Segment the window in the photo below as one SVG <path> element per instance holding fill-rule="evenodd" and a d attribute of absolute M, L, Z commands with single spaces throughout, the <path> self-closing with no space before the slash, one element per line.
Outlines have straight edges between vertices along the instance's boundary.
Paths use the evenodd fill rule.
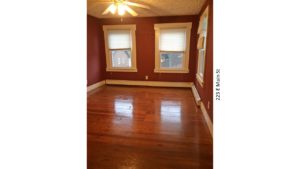
<path fill-rule="evenodd" d="M 188 67 L 189 63 L 189 49 L 190 35 L 192 23 L 170 23 L 166 24 L 155 24 L 154 28 L 155 30 L 155 67 L 154 72 L 163 73 L 188 73 L 189 71 Z"/>
<path fill-rule="evenodd" d="M 105 40 L 106 56 L 106 60 L 107 66 L 106 71 L 132 72 L 137 72 L 136 65 L 136 57 L 135 34 L 136 26 L 134 25 L 104 25 L 103 27 Z"/>
<path fill-rule="evenodd" d="M 198 61 L 197 72 L 196 77 L 200 84 L 201 85 L 203 86 L 204 82 L 205 61 L 206 51 L 207 32 L 208 22 L 208 7 L 207 7 L 202 15 L 201 15 L 199 24 L 198 33 L 199 34 L 197 47 L 198 49 Z"/>

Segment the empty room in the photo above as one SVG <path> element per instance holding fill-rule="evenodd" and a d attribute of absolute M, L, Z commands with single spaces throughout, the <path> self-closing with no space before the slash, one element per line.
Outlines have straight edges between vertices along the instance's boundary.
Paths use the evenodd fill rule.
<path fill-rule="evenodd" d="M 41 1 L 33 0 L 5 0 L 1 2 L 0 61 L 0 169 L 300 169 L 300 133 L 299 78 L 300 1 L 290 0 L 283 1 L 265 0 L 220 0 L 62 0 Z"/>
<path fill-rule="evenodd" d="M 169 169 L 213 169 L 213 0 L 207 0 L 106 0 L 87 0 L 87 168 L 92 169 L 154 169 L 158 168 Z"/>

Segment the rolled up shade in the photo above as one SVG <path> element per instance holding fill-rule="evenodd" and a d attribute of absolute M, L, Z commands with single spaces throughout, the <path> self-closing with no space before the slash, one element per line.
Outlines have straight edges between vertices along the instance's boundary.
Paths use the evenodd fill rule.
<path fill-rule="evenodd" d="M 112 30 L 108 31 L 108 41 L 109 49 L 120 49 L 131 48 L 131 35 L 130 30 Z"/>
<path fill-rule="evenodd" d="M 159 49 L 162 51 L 185 51 L 186 47 L 186 29 L 161 29 L 160 32 Z"/>

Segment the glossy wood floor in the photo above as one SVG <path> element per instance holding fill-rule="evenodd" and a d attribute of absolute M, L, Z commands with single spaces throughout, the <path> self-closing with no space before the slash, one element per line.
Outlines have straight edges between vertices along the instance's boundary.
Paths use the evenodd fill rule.
<path fill-rule="evenodd" d="M 87 157 L 88 169 L 212 169 L 212 139 L 201 112 L 195 104 L 191 89 L 173 88 L 130 87 L 120 86 L 104 86 L 88 94 L 88 112 L 87 116 L 88 130 L 88 155 Z"/>

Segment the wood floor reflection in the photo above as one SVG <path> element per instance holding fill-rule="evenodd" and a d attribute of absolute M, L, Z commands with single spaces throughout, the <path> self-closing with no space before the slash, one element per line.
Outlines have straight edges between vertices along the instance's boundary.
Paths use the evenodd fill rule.
<path fill-rule="evenodd" d="M 88 169 L 189 169 L 212 169 L 212 139 L 201 112 L 195 104 L 191 89 L 173 88 L 130 87 L 120 86 L 105 86 L 96 90 L 89 94 L 87 104 L 87 121 L 88 143 L 87 147 L 88 153 L 87 159 Z"/>

